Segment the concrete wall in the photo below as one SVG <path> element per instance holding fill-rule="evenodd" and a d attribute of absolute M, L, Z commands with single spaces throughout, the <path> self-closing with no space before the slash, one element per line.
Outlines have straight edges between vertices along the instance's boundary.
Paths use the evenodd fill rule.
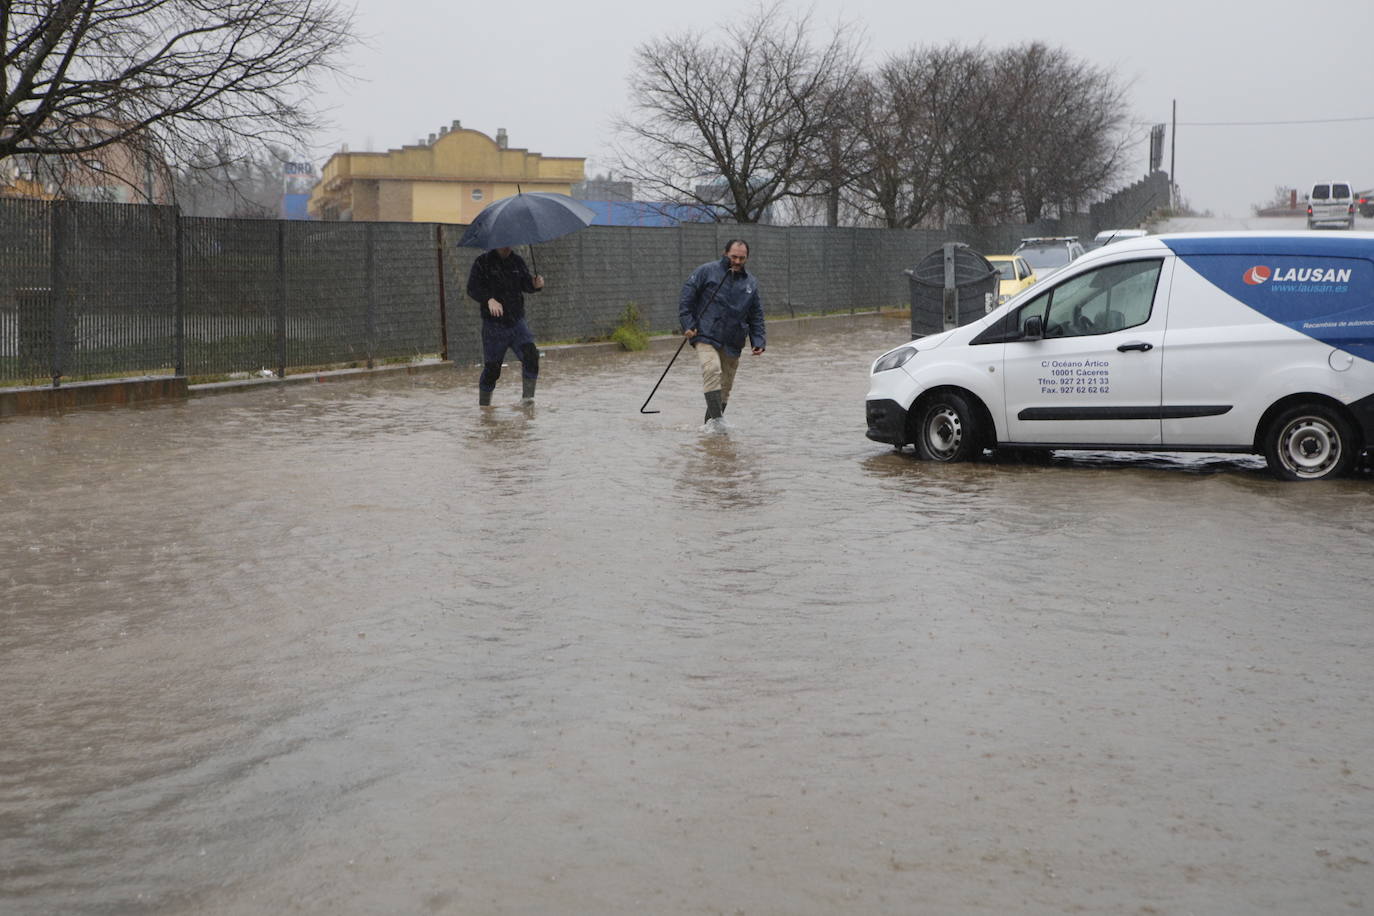
<path fill-rule="evenodd" d="M 82 407 L 119 405 L 185 399 L 188 395 L 187 379 L 183 377 L 157 377 L 150 378 L 71 383 L 60 387 L 0 388 L 0 417 Z"/>

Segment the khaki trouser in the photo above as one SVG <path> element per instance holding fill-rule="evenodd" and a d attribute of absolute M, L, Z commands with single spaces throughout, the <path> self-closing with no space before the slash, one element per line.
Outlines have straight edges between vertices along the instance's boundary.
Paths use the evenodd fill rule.
<path fill-rule="evenodd" d="M 703 341 L 693 345 L 702 368 L 703 393 L 717 390 L 721 391 L 722 404 L 728 402 L 740 357 L 732 357 L 717 348 Z"/>

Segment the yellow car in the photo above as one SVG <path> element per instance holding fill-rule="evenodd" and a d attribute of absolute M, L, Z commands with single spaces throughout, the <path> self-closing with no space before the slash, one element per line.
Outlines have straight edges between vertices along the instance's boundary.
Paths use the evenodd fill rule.
<path fill-rule="evenodd" d="M 997 304 L 1001 304 L 1035 283 L 1037 279 L 1033 269 L 1023 257 L 1016 255 L 990 255 L 985 257 L 999 272 L 1000 277 Z"/>

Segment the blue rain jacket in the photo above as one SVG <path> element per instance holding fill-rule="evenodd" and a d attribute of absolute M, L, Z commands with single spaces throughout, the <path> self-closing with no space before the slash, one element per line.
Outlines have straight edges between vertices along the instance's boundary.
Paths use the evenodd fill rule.
<path fill-rule="evenodd" d="M 683 285 L 679 301 L 679 319 L 683 331 L 696 328 L 698 332 L 691 342 L 703 340 L 719 348 L 732 357 L 740 356 L 747 337 L 754 347 L 765 348 L 765 322 L 756 277 L 746 270 L 736 274 L 730 272 L 728 259 L 723 257 L 697 268 Z"/>

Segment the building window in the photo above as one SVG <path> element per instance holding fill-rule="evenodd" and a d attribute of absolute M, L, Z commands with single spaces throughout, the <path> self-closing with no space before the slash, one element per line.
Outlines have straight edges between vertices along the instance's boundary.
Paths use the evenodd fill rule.
<path fill-rule="evenodd" d="M 478 188 L 474 188 L 471 192 L 471 199 L 474 201 L 481 201 L 484 195 L 482 189 Z"/>

